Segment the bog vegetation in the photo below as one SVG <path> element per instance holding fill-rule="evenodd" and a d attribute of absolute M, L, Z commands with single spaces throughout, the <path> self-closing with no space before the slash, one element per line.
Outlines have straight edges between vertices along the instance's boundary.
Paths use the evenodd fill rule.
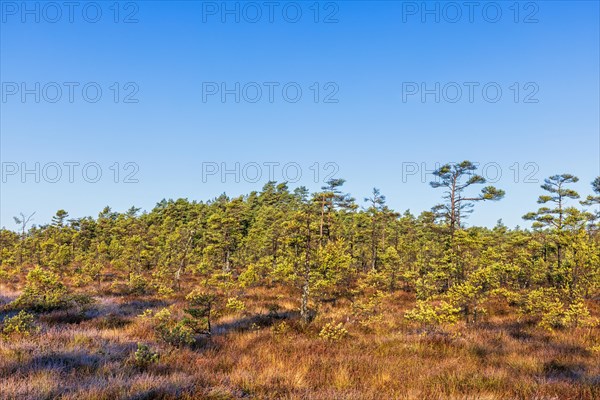
<path fill-rule="evenodd" d="M 598 325 L 600 285 L 600 177 L 582 197 L 571 188 L 578 178 L 569 174 L 550 176 L 541 187 L 539 199 L 530 199 L 533 210 L 522 218 L 532 223 L 530 229 L 509 229 L 500 222 L 493 228 L 465 227 L 465 220 L 479 203 L 501 201 L 505 191 L 486 184 L 471 162 L 442 165 L 430 186 L 440 193 L 441 203 L 417 216 L 392 211 L 377 188 L 361 203 L 343 191 L 343 179 L 332 179 L 316 194 L 301 187 L 291 191 L 286 183 L 268 182 L 261 191 L 233 199 L 223 195 L 208 202 L 162 200 L 150 213 L 133 208 L 122 214 L 106 208 L 95 218 L 70 219 L 66 211 L 59 210 L 49 225 L 35 226 L 25 214 L 15 218 L 21 231 L 0 230 L 0 392 L 11 398 L 318 398 L 329 399 L 352 398 L 600 398 L 600 334 Z"/>

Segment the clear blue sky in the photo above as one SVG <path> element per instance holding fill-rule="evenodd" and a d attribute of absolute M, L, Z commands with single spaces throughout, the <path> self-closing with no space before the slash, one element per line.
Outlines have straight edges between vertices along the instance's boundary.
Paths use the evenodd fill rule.
<path fill-rule="evenodd" d="M 319 2 L 317 16 L 314 2 L 281 2 L 271 10 L 261 1 L 252 4 L 227 2 L 228 10 L 239 9 L 239 17 L 222 9 L 222 2 L 121 2 L 117 16 L 111 2 L 80 2 L 79 8 L 55 10 L 41 2 L 27 2 L 29 15 L 20 2 L 3 2 L 0 30 L 1 140 L 2 181 L 0 226 L 15 229 L 11 216 L 36 211 L 35 224 L 47 223 L 58 208 L 66 210 L 74 217 L 94 215 L 108 204 L 120 212 L 133 205 L 149 210 L 163 198 L 210 199 L 225 191 L 232 196 L 260 189 L 268 179 L 269 162 L 281 163 L 274 167 L 275 179 L 283 180 L 281 166 L 289 162 L 302 168 L 301 184 L 313 190 L 322 186 L 314 180 L 315 161 L 319 163 L 321 181 L 333 169 L 324 170 L 328 161 L 340 167 L 335 176 L 347 179 L 346 189 L 361 201 L 374 186 L 380 188 L 392 208 L 420 213 L 438 202 L 440 194 L 418 175 L 402 176 L 403 166 L 433 169 L 434 164 L 467 159 L 489 165 L 488 176 L 494 178 L 499 165 L 503 176 L 494 184 L 508 192 L 503 202 L 478 206 L 468 223 L 492 226 L 501 217 L 508 226 L 526 225 L 520 216 L 536 207 L 542 178 L 569 171 L 582 179 L 575 187 L 583 195 L 589 194 L 591 180 L 600 173 L 599 80 L 599 3 L 595 1 L 560 1 L 520 2 L 516 12 L 512 2 L 483 2 L 471 12 L 459 1 L 461 15 L 445 2 L 427 2 L 428 10 L 439 9 L 439 22 L 417 2 Z M 240 162 L 240 183 L 230 173 L 222 183 L 220 174 L 203 177 L 203 163 L 224 163 L 231 169 Z M 232 90 L 240 82 L 240 103 L 235 103 L 235 95 L 208 94 L 222 83 Z M 432 90 L 440 83 L 440 101 L 436 104 L 434 95 L 409 94 L 423 83 Z M 95 184 L 82 179 L 82 165 L 92 163 L 86 179 L 94 180 L 94 165 L 101 167 L 103 175 Z M 128 161 L 137 164 L 136 183 L 124 183 Z M 258 182 L 244 182 L 244 174 L 253 179 L 256 170 L 251 162 L 261 165 L 263 176 Z M 22 165 L 33 170 L 40 163 L 40 183 L 35 182 L 35 174 L 21 175 Z M 266 82 L 276 82 L 271 103 Z M 465 82 L 475 82 L 472 103 Z M 114 183 L 114 163 L 119 162 L 119 183 Z M 292 104 L 297 87 L 302 88 L 302 99 Z M 69 182 L 69 162 L 75 162 L 73 182 Z M 102 97 L 94 104 L 95 87 L 102 88 Z M 497 86 L 503 91 L 500 100 L 492 103 Z M 61 166 L 62 176 L 55 184 L 56 163 Z M 254 103 L 257 85 L 262 88 L 262 97 Z M 464 89 L 454 104 L 457 85 Z M 22 82 L 31 93 L 22 98 Z M 87 96 L 85 100 L 81 88 L 89 82 Z M 292 165 L 287 171 L 290 179 L 296 174 Z M 73 102 L 69 102 L 69 84 L 73 89 Z M 57 99 L 56 86 L 62 87 L 62 95 Z M 487 99 L 481 90 L 488 83 Z M 98 3 L 102 14 L 95 20 Z M 281 91 L 288 83 L 287 97 Z M 528 176 L 541 182 L 526 182 Z"/>

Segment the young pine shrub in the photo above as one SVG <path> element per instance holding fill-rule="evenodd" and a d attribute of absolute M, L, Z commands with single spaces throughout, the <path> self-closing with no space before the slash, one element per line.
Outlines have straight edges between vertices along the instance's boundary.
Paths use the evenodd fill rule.
<path fill-rule="evenodd" d="M 129 293 L 136 295 L 142 295 L 148 293 L 149 289 L 149 283 L 143 275 L 131 272 L 129 276 L 129 280 L 127 284 Z"/>
<path fill-rule="evenodd" d="M 240 312 L 244 310 L 245 310 L 245 306 L 244 302 L 240 300 L 237 297 L 227 298 L 227 302 L 225 306 L 226 309 L 233 312 Z"/>
<path fill-rule="evenodd" d="M 79 287 L 85 287 L 95 282 L 99 282 L 101 275 L 102 269 L 102 265 L 100 262 L 87 260 L 85 259 L 80 259 L 78 267 L 76 268 L 72 277 L 72 282 L 74 286 Z"/>
<path fill-rule="evenodd" d="M 257 263 L 252 263 L 247 266 L 245 270 L 241 272 L 237 279 L 239 286 L 243 288 L 252 286 L 257 284 L 264 280 L 264 277 L 268 275 L 271 260 L 262 259 Z"/>
<path fill-rule="evenodd" d="M 272 333 L 275 337 L 279 337 L 284 335 L 288 332 L 290 328 L 286 321 L 282 321 L 280 322 L 275 324 L 271 327 L 271 331 Z"/>
<path fill-rule="evenodd" d="M 387 292 L 389 285 L 383 273 L 371 269 L 363 278 L 358 281 L 357 286 L 352 292 L 355 298 L 352 303 L 351 308 L 352 315 L 361 327 L 369 331 L 377 327 L 383 319 L 383 309 L 382 304 L 384 299 L 389 295 Z"/>
<path fill-rule="evenodd" d="M 2 265 L 0 265 L 0 283 L 9 283 L 11 279 L 14 275 L 8 270 L 8 268 Z"/>
<path fill-rule="evenodd" d="M 143 318 L 150 319 L 153 329 L 158 337 L 163 341 L 175 347 L 181 347 L 185 345 L 191 345 L 195 343 L 194 330 L 187 325 L 185 321 L 178 321 L 172 314 L 168 308 L 164 308 L 153 315 L 150 310 L 145 311 L 141 316 Z"/>
<path fill-rule="evenodd" d="M 211 334 L 211 319 L 216 304 L 217 296 L 213 294 L 203 292 L 196 290 L 194 290 L 185 297 L 189 305 L 184 310 L 187 315 L 184 319 L 184 322 L 196 332 L 201 333 Z"/>
<path fill-rule="evenodd" d="M 159 358 L 160 358 L 159 354 L 154 352 L 150 350 L 149 346 L 138 342 L 136 351 L 134 354 L 134 364 L 139 368 L 144 370 L 148 368 L 152 364 L 158 362 Z"/>
<path fill-rule="evenodd" d="M 545 309 L 541 315 L 541 319 L 538 325 L 543 328 L 549 330 L 566 328 L 567 322 L 565 312 L 563 308 L 563 304 L 558 300 L 552 300 L 545 304 Z"/>
<path fill-rule="evenodd" d="M 565 312 L 565 322 L 567 326 L 572 327 L 594 327 L 598 325 L 598 320 L 590 315 L 591 314 L 581 298 L 576 301 L 572 302 L 568 308 Z"/>
<path fill-rule="evenodd" d="M 166 285 L 160 284 L 162 285 L 157 285 L 157 291 L 159 296 L 166 297 L 166 298 L 170 297 L 175 293 L 174 289 Z"/>
<path fill-rule="evenodd" d="M 460 319 L 460 308 L 457 307 L 447 302 L 443 301 L 437 303 L 433 303 L 429 301 L 418 300 L 415 307 L 405 313 L 405 318 L 410 321 L 416 322 L 428 328 L 433 328 L 440 325 L 455 324 Z"/>
<path fill-rule="evenodd" d="M 324 340 L 331 342 L 342 340 L 348 336 L 348 331 L 344 327 L 342 323 L 335 324 L 333 323 L 326 323 L 319 333 L 319 337 Z"/>
<path fill-rule="evenodd" d="M 26 277 L 26 283 L 22 294 L 12 303 L 15 307 L 31 309 L 41 311 L 46 311 L 55 309 L 64 308 L 68 305 L 70 299 L 68 295 L 68 291 L 65 285 L 59 281 L 59 276 L 50 271 L 44 270 L 41 267 L 37 266 L 29 272 Z"/>
<path fill-rule="evenodd" d="M 17 335 L 24 336 L 28 336 L 33 333 L 37 332 L 39 328 L 35 324 L 33 315 L 22 310 L 16 315 L 12 317 L 8 317 L 3 321 L 1 330 L 4 335 L 8 336 Z"/>
<path fill-rule="evenodd" d="M 580 298 L 570 302 L 568 306 L 562 300 L 559 291 L 553 288 L 543 288 L 532 291 L 528 294 L 523 307 L 522 311 L 539 319 L 539 326 L 548 330 L 569 328 L 582 327 L 594 327 L 598 322 L 596 319 L 592 318 L 588 309 Z"/>
<path fill-rule="evenodd" d="M 377 290 L 369 295 L 365 298 L 359 298 L 352 303 L 352 314 L 357 320 L 362 327 L 368 330 L 374 328 L 374 326 L 381 322 L 383 318 L 382 309 L 382 302 L 386 295 L 383 291 Z"/>

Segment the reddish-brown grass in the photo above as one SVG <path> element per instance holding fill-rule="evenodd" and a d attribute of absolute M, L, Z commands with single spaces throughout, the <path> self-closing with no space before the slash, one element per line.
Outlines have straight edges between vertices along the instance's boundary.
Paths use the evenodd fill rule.
<path fill-rule="evenodd" d="M 146 309 L 159 309 L 166 306 L 183 307 L 183 295 L 168 300 L 150 296 L 122 296 L 99 294 L 96 305 L 83 316 L 66 311 L 55 311 L 36 316 L 40 332 L 27 337 L 11 337 L 0 340 L 0 397 L 4 399 L 177 399 L 224 399 L 245 398 L 278 399 L 600 399 L 600 331 L 596 328 L 551 332 L 543 330 L 530 321 L 499 305 L 489 318 L 474 326 L 459 325 L 445 329 L 425 330 L 404 321 L 403 312 L 415 304 L 412 294 L 399 292 L 385 299 L 383 319 L 366 329 L 351 318 L 350 304 L 346 299 L 321 306 L 316 319 L 307 328 L 298 321 L 295 311 L 299 307 L 293 292 L 278 288 L 250 288 L 242 297 L 247 310 L 218 318 L 212 338 L 199 337 L 196 346 L 177 349 L 159 341 L 150 325 L 138 316 Z M 319 330 L 327 322 L 343 322 L 350 335 L 339 341 L 328 342 L 319 338 Z M 133 362 L 138 341 L 161 355 L 159 361 L 142 369 Z M 2 298 L 14 298 L 19 291 L 2 287 Z M 274 326 L 286 321 L 288 328 L 279 333 Z M 598 316 L 598 305 L 590 304 L 593 315 Z M 272 313 L 272 304 L 278 304 L 278 314 Z"/>

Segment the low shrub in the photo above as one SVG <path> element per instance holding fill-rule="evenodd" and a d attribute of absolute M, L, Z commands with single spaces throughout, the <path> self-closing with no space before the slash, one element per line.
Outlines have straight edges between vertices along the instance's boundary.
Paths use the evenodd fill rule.
<path fill-rule="evenodd" d="M 46 311 L 66 307 L 69 299 L 68 291 L 65 285 L 59 281 L 59 277 L 54 273 L 37 266 L 29 272 L 26 277 L 26 283 L 23 292 L 12 304 L 16 307 L 25 308 L 40 311 Z"/>
<path fill-rule="evenodd" d="M 285 334 L 289 331 L 290 328 L 286 321 L 281 321 L 281 322 L 274 324 L 271 328 L 271 332 L 272 332 L 274 336 L 281 336 Z"/>
<path fill-rule="evenodd" d="M 146 278 L 140 274 L 130 273 L 129 280 L 127 284 L 129 293 L 131 294 L 142 295 L 148 293 L 150 285 Z"/>
<path fill-rule="evenodd" d="M 148 310 L 142 314 L 142 317 L 147 318 L 151 318 L 154 331 L 160 339 L 169 344 L 176 347 L 181 347 L 185 345 L 191 345 L 195 343 L 194 330 L 191 328 L 186 320 L 178 321 L 172 314 L 168 308 L 164 308 L 153 315 Z"/>
<path fill-rule="evenodd" d="M 245 309 L 245 305 L 243 301 L 239 300 L 237 297 L 233 297 L 228 299 L 225 308 L 231 311 L 242 311 Z"/>
<path fill-rule="evenodd" d="M 337 341 L 341 340 L 348 336 L 348 331 L 344 328 L 342 323 L 338 323 L 337 325 L 333 323 L 327 323 L 321 330 L 319 334 L 320 338 L 330 342 Z"/>
<path fill-rule="evenodd" d="M 138 367 L 142 369 L 146 369 L 150 364 L 158 362 L 159 358 L 159 354 L 154 352 L 150 350 L 149 346 L 138 342 L 136 351 L 134 354 L 134 364 Z"/>
<path fill-rule="evenodd" d="M 197 333 L 211 333 L 211 319 L 214 309 L 213 311 L 217 299 L 216 295 L 195 290 L 186 295 L 186 300 L 189 304 L 184 310 L 187 315 L 184 321 L 189 326 Z"/>
<path fill-rule="evenodd" d="M 22 310 L 16 315 L 12 317 L 8 317 L 3 321 L 2 326 L 2 333 L 7 336 L 14 335 L 20 335 L 27 336 L 37 331 L 38 329 L 34 322 L 35 320 L 34 316 L 27 312 Z"/>

